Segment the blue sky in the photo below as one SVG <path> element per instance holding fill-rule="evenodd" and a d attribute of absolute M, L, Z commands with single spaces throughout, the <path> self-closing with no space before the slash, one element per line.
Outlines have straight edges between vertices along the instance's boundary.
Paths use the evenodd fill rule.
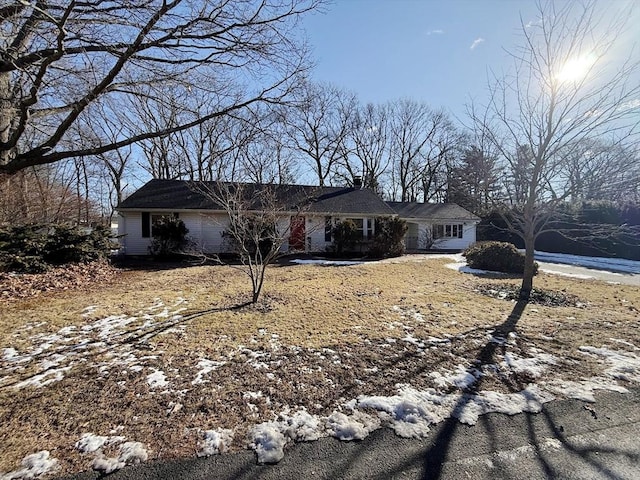
<path fill-rule="evenodd" d="M 304 23 L 313 52 L 316 66 L 311 76 L 316 80 L 329 82 L 355 92 L 363 102 L 380 102 L 405 97 L 426 101 L 431 107 L 444 107 L 457 116 L 464 116 L 465 104 L 472 98 L 483 99 L 489 70 L 501 72 L 509 67 L 510 63 L 506 50 L 513 50 L 521 41 L 521 18 L 526 23 L 536 18 L 536 10 L 534 0 L 336 0 L 325 8 L 326 14 L 316 13 L 306 19 Z M 613 0 L 614 6 L 623 7 L 629 2 L 622 0 Z"/>

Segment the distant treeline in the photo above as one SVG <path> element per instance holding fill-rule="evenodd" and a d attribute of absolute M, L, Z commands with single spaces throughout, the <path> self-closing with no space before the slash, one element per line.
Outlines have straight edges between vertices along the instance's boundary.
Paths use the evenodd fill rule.
<path fill-rule="evenodd" d="M 587 201 L 578 203 L 567 204 L 556 212 L 545 228 L 549 230 L 540 234 L 535 243 L 535 248 L 541 251 L 591 256 L 611 257 L 640 260 L 640 204 L 627 204 L 621 205 L 605 201 Z M 524 248 L 524 243 L 518 236 L 508 231 L 506 222 L 501 213 L 495 210 L 485 215 L 478 226 L 477 235 L 478 241 L 496 240 L 514 243 L 519 248 Z"/>

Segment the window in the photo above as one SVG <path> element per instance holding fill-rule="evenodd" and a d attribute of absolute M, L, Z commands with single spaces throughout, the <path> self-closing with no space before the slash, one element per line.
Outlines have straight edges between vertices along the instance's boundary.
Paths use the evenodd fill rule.
<path fill-rule="evenodd" d="M 328 216 L 326 217 L 325 218 L 325 242 L 331 242 L 332 240 L 332 234 L 333 226 L 332 217 Z"/>
<path fill-rule="evenodd" d="M 367 240 L 372 240 L 373 238 L 375 228 L 374 225 L 374 220 L 371 218 L 347 218 L 346 221 L 352 222 L 355 226 L 358 232 L 358 236 L 360 240 L 366 239 Z"/>
<path fill-rule="evenodd" d="M 157 236 L 156 228 L 155 228 L 158 223 L 163 217 L 167 216 L 168 215 L 160 214 L 152 214 L 150 219 L 151 221 L 151 234 L 152 238 Z"/>
<path fill-rule="evenodd" d="M 356 229 L 359 233 L 358 234 L 358 239 L 362 239 L 365 238 L 364 235 L 364 219 L 362 218 L 349 218 L 346 220 L 351 222 L 355 225 Z"/>
<path fill-rule="evenodd" d="M 155 236 L 154 227 L 161 218 L 166 217 L 172 215 L 176 218 L 180 217 L 178 212 L 171 214 L 167 213 L 157 214 L 152 214 L 149 212 L 142 212 L 141 217 L 142 224 L 141 226 L 142 238 L 147 238 Z"/>
<path fill-rule="evenodd" d="M 434 239 L 447 238 L 463 238 L 463 224 L 434 224 L 432 230 Z"/>
<path fill-rule="evenodd" d="M 142 225 L 141 223 L 142 231 L 142 237 L 145 238 L 149 238 L 150 236 L 150 224 L 151 226 L 150 217 L 150 213 L 148 212 L 142 212 L 141 216 L 142 220 Z"/>

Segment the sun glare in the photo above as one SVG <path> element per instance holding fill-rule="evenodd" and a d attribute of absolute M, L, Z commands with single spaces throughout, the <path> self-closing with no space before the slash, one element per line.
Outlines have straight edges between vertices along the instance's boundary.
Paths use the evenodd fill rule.
<path fill-rule="evenodd" d="M 572 81 L 574 82 L 583 79 L 594 64 L 596 60 L 596 56 L 594 54 L 590 53 L 567 61 L 556 75 L 557 79 L 563 82 Z"/>

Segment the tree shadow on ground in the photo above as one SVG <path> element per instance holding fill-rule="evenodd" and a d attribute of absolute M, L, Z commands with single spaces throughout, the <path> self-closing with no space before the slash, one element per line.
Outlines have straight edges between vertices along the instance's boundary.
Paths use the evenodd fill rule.
<path fill-rule="evenodd" d="M 545 453 L 544 444 L 551 436 L 576 460 L 588 465 L 603 478 L 619 478 L 618 474 L 610 469 L 598 455 L 605 453 L 621 455 L 633 463 L 640 460 L 637 453 L 609 448 L 576 445 L 565 433 L 563 427 L 544 408 L 537 414 L 523 413 L 524 429 L 529 443 L 532 448 L 540 470 L 546 478 L 556 478 L 558 473 Z M 449 458 L 450 451 L 454 440 L 458 443 L 469 426 L 461 424 L 456 414 L 463 411 L 473 400 L 474 396 L 482 390 L 484 375 L 474 375 L 476 380 L 464 390 L 462 395 L 446 420 L 438 426 L 436 435 L 421 452 L 401 463 L 393 463 L 386 472 L 375 478 L 386 479 L 399 475 L 408 470 L 421 470 L 421 479 L 428 480 L 443 478 L 443 469 Z M 505 353 L 507 339 L 510 333 L 514 332 L 528 302 L 523 300 L 517 302 L 506 320 L 494 328 L 493 338 L 483 346 L 467 372 L 472 374 L 496 363 L 496 353 Z M 499 451 L 501 441 L 499 432 L 495 424 L 495 418 L 490 415 L 480 415 L 478 427 L 485 432 L 490 454 Z M 491 472 L 495 478 L 511 478 L 513 472 L 502 471 L 502 466 L 497 464 Z M 363 442 L 361 448 L 351 453 L 351 459 L 347 464 L 355 464 L 360 456 L 365 454 L 368 446 Z M 543 415 L 546 435 L 539 436 L 541 428 L 534 425 L 534 415 Z M 508 386 L 511 392 L 520 392 L 528 386 L 524 379 Z M 336 475 L 345 470 L 343 465 L 335 471 Z"/>
<path fill-rule="evenodd" d="M 460 425 L 458 418 L 452 413 L 462 411 L 471 400 L 470 395 L 462 395 L 452 412 L 441 427 L 432 447 L 426 451 L 424 456 L 423 479 L 437 479 L 441 477 L 442 469 L 446 461 L 452 438 Z M 515 305 L 507 320 L 494 329 L 494 338 L 507 340 L 509 333 L 515 332 L 516 326 L 522 315 L 528 302 L 520 299 Z M 484 367 L 495 363 L 494 357 L 501 342 L 489 341 L 484 346 L 477 357 L 472 368 L 482 371 Z M 483 382 L 483 376 L 479 376 L 463 393 L 476 394 L 481 390 Z M 494 433 L 489 430 L 489 434 L 493 442 Z"/>

